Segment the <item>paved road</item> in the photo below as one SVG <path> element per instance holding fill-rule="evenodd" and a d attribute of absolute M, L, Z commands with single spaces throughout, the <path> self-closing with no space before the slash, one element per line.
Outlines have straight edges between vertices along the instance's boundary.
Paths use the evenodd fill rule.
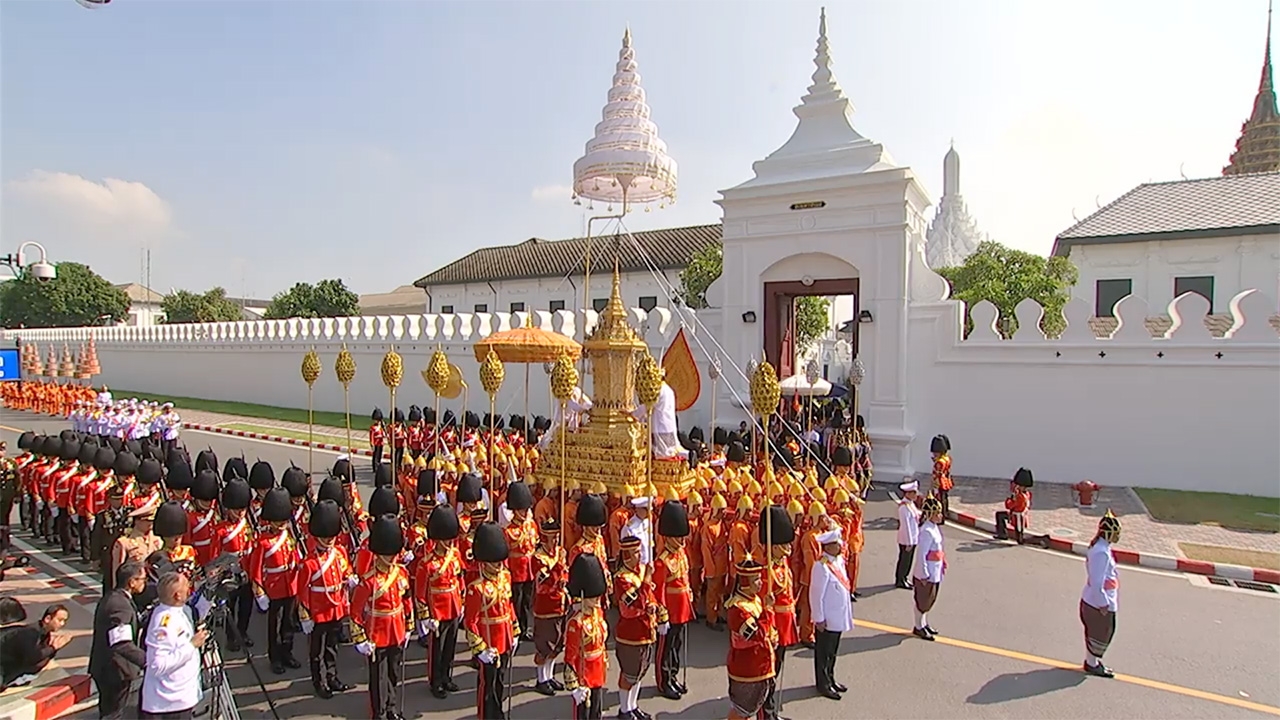
<path fill-rule="evenodd" d="M 854 607 L 860 628 L 845 637 L 836 673 L 852 690 L 840 704 L 814 696 L 811 654 L 803 650 L 790 657 L 784 677 L 786 715 L 795 718 L 881 717 L 886 718 L 1075 718 L 1108 716 L 1130 718 L 1222 718 L 1280 716 L 1280 594 L 1211 587 L 1203 578 L 1123 567 L 1118 634 L 1106 661 L 1125 677 L 1106 680 L 1083 676 L 1077 669 L 1083 652 L 1077 605 L 1084 571 L 1081 559 L 1026 547 L 1007 546 L 949 525 L 945 530 L 950 570 L 930 622 L 945 635 L 931 644 L 905 634 L 912 622 L 910 593 L 890 589 L 895 556 L 893 507 L 885 498 L 868 504 L 867 548 L 862 573 L 863 600 Z M 688 703 L 676 703 L 642 693 L 642 708 L 670 718 L 720 718 L 726 715 L 725 636 L 696 627 L 691 631 Z M 282 717 L 367 717 L 365 693 L 355 690 L 328 702 L 313 698 L 305 668 L 280 678 L 269 674 L 261 641 L 254 656 Z M 474 673 L 459 670 L 460 694 L 439 702 L 426 693 L 424 652 L 414 646 L 408 655 L 405 714 L 425 718 L 473 717 Z M 285 467 L 290 459 L 305 467 L 307 450 L 191 431 L 185 438 L 191 448 L 210 446 L 223 458 L 241 451 Z M 522 648 L 515 674 L 514 714 L 521 718 L 561 718 L 569 716 L 568 698 L 547 699 L 532 691 L 531 648 Z M 242 658 L 227 663 L 245 716 L 270 717 L 261 692 Z M 1 434 L 12 442 L 17 428 L 58 426 L 21 413 L 0 411 Z M 345 648 L 341 660 L 347 681 L 364 682 L 363 658 Z M 335 454 L 316 451 L 316 468 L 328 465 Z M 608 698 L 610 713 L 617 712 L 615 695 Z M 367 493 L 369 469 L 362 463 Z M 300 637 L 297 655 L 305 655 Z M 250 630 L 261 639 L 261 626 Z"/>

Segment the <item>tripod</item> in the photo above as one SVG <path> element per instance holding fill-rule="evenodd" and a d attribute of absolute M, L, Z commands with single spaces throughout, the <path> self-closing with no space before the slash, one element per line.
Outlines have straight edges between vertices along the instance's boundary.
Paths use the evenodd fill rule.
<path fill-rule="evenodd" d="M 244 656 L 269 707 L 273 720 L 281 720 L 276 706 L 268 690 L 236 623 L 228 621 L 230 610 L 226 599 L 220 598 L 209 612 L 202 624 L 210 632 L 205 647 L 205 653 L 217 653 L 217 658 L 221 658 L 215 630 L 221 628 L 228 632 L 228 637 L 239 642 Z M 214 686 L 209 716 L 211 720 L 221 720 L 225 717 L 238 720 L 239 714 L 229 690 L 222 662 L 216 662 L 214 668 L 214 681 L 209 685 Z M 235 711 L 233 715 L 227 713 L 227 709 Z"/>

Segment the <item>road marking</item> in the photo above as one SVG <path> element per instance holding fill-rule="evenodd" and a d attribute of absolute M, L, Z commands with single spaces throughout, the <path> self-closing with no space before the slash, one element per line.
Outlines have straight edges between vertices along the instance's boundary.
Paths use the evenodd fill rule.
<path fill-rule="evenodd" d="M 1128 675 L 1116 674 L 1114 680 L 1148 688 L 1273 715 L 1280 716 L 1280 708 L 1158 681 Z M 1081 671 L 1081 664 L 1062 661 L 976 643 L 936 635 L 936 642 L 960 648 L 1035 664 L 1067 670 Z M 860 619 L 855 621 L 855 626 L 892 634 L 913 635 L 911 630 L 881 624 Z"/>
<path fill-rule="evenodd" d="M 0 425 L 0 429 L 6 430 L 12 432 L 20 434 L 26 431 L 4 425 Z"/>

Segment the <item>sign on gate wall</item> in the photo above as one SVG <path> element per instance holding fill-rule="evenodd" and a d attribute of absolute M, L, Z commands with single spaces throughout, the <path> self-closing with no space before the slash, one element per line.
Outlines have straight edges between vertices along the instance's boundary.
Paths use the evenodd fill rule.
<path fill-rule="evenodd" d="M 21 367 L 19 349 L 0 349 L 0 382 L 7 381 L 16 381 L 21 379 Z"/>

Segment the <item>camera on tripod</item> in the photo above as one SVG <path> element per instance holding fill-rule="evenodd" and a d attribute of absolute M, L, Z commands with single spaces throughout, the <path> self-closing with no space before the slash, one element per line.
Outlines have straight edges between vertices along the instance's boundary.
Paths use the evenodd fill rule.
<path fill-rule="evenodd" d="M 197 591 L 215 606 L 225 606 L 232 596 L 249 582 L 247 574 L 240 565 L 238 556 L 231 553 L 224 553 L 203 568 L 204 576 Z"/>

